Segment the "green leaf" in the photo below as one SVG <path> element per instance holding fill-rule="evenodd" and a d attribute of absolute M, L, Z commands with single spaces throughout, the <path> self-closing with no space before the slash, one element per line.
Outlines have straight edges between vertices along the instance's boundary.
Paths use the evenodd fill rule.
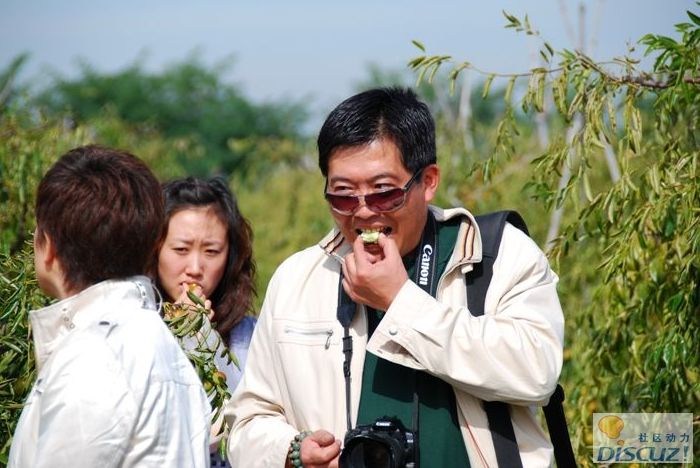
<path fill-rule="evenodd" d="M 552 84 L 552 93 L 553 99 L 559 113 L 564 117 L 568 117 L 566 98 L 567 80 L 567 75 L 564 69 L 554 80 Z"/>
<path fill-rule="evenodd" d="M 437 72 L 440 67 L 440 62 L 435 62 L 437 63 L 433 64 L 433 68 L 429 76 L 428 82 L 432 84 L 434 78 Z"/>
<path fill-rule="evenodd" d="M 188 288 L 187 289 L 187 295 L 190 300 L 195 304 L 202 307 L 205 307 L 205 304 L 203 300 L 197 295 Z"/>
<path fill-rule="evenodd" d="M 472 65 L 468 62 L 462 62 L 457 66 L 452 69 L 448 75 L 448 77 L 450 88 L 450 93 L 454 93 L 455 89 L 455 84 L 458 77 L 461 72 L 465 69 L 470 67 Z"/>
<path fill-rule="evenodd" d="M 504 97 L 504 99 L 506 103 L 510 103 L 513 89 L 516 80 L 516 76 L 512 76 L 507 85 Z"/>
<path fill-rule="evenodd" d="M 590 184 L 590 179 L 588 175 L 588 171 L 583 174 L 583 181 L 584 193 L 588 201 L 590 202 L 594 199 L 593 198 L 592 192 Z"/>
<path fill-rule="evenodd" d="M 520 22 L 515 16 L 511 15 L 504 10 L 502 10 L 502 13 L 509 23 L 505 28 L 520 27 L 521 23 Z"/>
<path fill-rule="evenodd" d="M 554 50 L 553 49 L 548 42 L 545 41 L 544 44 L 545 48 L 546 48 L 550 55 L 551 56 L 555 55 L 554 54 Z"/>
<path fill-rule="evenodd" d="M 409 68 L 414 69 L 415 69 L 422 65 L 426 59 L 426 56 L 420 56 L 411 60 L 408 64 Z"/>
<path fill-rule="evenodd" d="M 675 314 L 678 314 L 682 307 L 684 303 L 683 293 L 677 293 L 671 297 L 668 301 L 668 306 L 670 311 Z"/>
<path fill-rule="evenodd" d="M 411 41 L 415 47 L 416 47 L 419 49 L 423 52 L 427 51 L 426 50 L 423 44 L 417 40 L 415 40 L 415 39 Z"/>
<path fill-rule="evenodd" d="M 696 25 L 700 26 L 700 16 L 695 15 L 695 14 L 690 11 L 686 11 L 689 17 Z"/>
<path fill-rule="evenodd" d="M 485 81 L 482 93 L 482 98 L 484 99 L 488 96 L 491 85 L 495 76 L 495 74 L 490 74 Z"/>
<path fill-rule="evenodd" d="M 539 72 L 536 74 L 537 80 L 537 87 L 535 95 L 534 104 L 538 112 L 544 112 L 544 95 L 546 80 L 546 76 L 545 72 Z"/>
<path fill-rule="evenodd" d="M 424 66 L 422 68 L 421 66 L 416 82 L 416 86 L 420 86 L 421 82 L 422 83 L 425 72 L 426 74 L 427 68 L 428 67 Z"/>

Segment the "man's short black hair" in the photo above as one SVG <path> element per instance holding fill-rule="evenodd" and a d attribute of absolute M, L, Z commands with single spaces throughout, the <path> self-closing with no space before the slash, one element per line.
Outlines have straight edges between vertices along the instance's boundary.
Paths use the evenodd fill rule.
<path fill-rule="evenodd" d="M 372 89 L 353 96 L 340 103 L 328 116 L 322 127 L 318 137 L 319 165 L 322 174 L 327 177 L 329 159 L 334 151 L 341 148 L 364 145 L 385 138 L 391 140 L 399 149 L 403 164 L 409 172 L 414 173 L 428 165 L 436 163 L 435 124 L 427 105 L 419 100 L 414 92 L 407 88 L 392 87 Z"/>

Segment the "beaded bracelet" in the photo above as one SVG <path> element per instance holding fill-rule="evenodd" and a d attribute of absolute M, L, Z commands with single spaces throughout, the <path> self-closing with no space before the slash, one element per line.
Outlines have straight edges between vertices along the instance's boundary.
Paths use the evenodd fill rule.
<path fill-rule="evenodd" d="M 293 467 L 302 467 L 301 454 L 301 441 L 312 433 L 311 431 L 302 431 L 294 437 L 290 443 L 290 445 L 287 457 Z"/>

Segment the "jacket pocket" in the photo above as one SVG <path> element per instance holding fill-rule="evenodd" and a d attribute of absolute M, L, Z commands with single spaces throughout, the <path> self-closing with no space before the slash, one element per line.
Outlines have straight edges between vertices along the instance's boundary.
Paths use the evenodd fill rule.
<path fill-rule="evenodd" d="M 328 350 L 332 344 L 336 344 L 340 341 L 334 328 L 335 323 L 325 322 L 299 322 L 284 320 L 275 324 L 275 334 L 277 343 L 290 343 L 311 346 L 322 346 Z"/>

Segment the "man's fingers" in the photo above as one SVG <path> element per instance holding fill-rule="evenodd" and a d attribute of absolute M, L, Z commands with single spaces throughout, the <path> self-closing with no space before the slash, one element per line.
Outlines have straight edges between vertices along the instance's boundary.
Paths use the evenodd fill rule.
<path fill-rule="evenodd" d="M 301 458 L 304 465 L 318 465 L 325 466 L 338 456 L 340 452 L 340 441 L 336 439 L 333 435 L 326 431 L 321 430 L 315 432 L 302 441 L 302 449 Z"/>
<path fill-rule="evenodd" d="M 353 243 L 353 251 L 356 255 L 356 264 L 359 270 L 363 270 L 380 261 L 385 257 L 384 253 L 382 252 L 381 243 L 373 244 L 365 244 L 362 240 L 360 236 L 358 236 Z M 383 233 L 380 233 L 379 238 L 386 237 Z"/>
<path fill-rule="evenodd" d="M 382 250 L 386 259 L 391 259 L 398 257 L 400 258 L 400 254 L 396 242 L 392 238 L 388 237 L 382 233 L 379 237 L 378 243 Z"/>
<path fill-rule="evenodd" d="M 325 430 L 318 430 L 313 433 L 309 436 L 313 441 L 317 442 L 319 446 L 327 446 L 333 444 L 336 440 L 333 434 Z"/>
<path fill-rule="evenodd" d="M 354 300 L 352 289 L 349 282 L 345 276 L 342 281 L 342 284 L 343 288 L 350 298 Z"/>
<path fill-rule="evenodd" d="M 346 255 L 344 264 L 342 266 L 342 270 L 344 278 L 352 278 L 356 275 L 357 269 L 356 258 L 357 258 L 355 254 L 351 252 L 347 255 Z"/>
<path fill-rule="evenodd" d="M 357 236 L 353 244 L 353 258 L 358 269 L 362 269 L 368 262 L 365 257 L 365 247 L 363 242 L 361 236 Z"/>
<path fill-rule="evenodd" d="M 340 443 L 338 440 L 334 445 L 321 448 L 316 448 L 310 455 L 307 460 L 302 457 L 303 466 L 321 466 L 325 467 L 330 465 L 333 460 L 339 456 L 340 450 Z"/>

